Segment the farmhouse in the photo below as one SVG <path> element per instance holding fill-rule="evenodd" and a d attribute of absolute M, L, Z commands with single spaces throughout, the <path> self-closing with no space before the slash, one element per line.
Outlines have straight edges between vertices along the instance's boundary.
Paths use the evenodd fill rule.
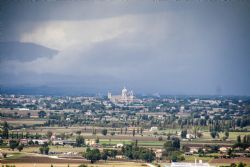
<path fill-rule="evenodd" d="M 192 134 L 186 134 L 186 138 L 189 139 L 194 139 L 196 137 Z"/>
<path fill-rule="evenodd" d="M 190 151 L 189 152 L 193 154 L 193 153 L 197 153 L 200 147 L 190 147 Z"/>
<path fill-rule="evenodd" d="M 195 163 L 187 163 L 173 162 L 171 163 L 170 167 L 213 167 L 214 166 L 211 166 L 207 163 L 203 163 L 202 160 L 201 161 L 200 159 L 198 164 L 195 160 Z M 165 167 L 169 167 L 168 165 L 165 165 Z"/>
<path fill-rule="evenodd" d="M 28 139 L 20 139 L 20 143 L 24 145 L 27 145 L 28 143 Z"/>
<path fill-rule="evenodd" d="M 53 140 L 52 143 L 54 145 L 64 145 L 64 142 L 61 140 Z"/>
<path fill-rule="evenodd" d="M 49 142 L 49 140 L 47 139 L 35 139 L 31 140 L 35 143 L 39 143 L 37 144 L 42 145 Z"/>
<path fill-rule="evenodd" d="M 157 131 L 158 129 L 158 127 L 152 127 L 151 126 L 150 131 Z"/>
<path fill-rule="evenodd" d="M 123 155 L 116 155 L 115 158 L 118 159 L 124 159 L 127 158 Z"/>
<path fill-rule="evenodd" d="M 86 139 L 85 142 L 86 145 L 92 146 L 96 144 L 96 140 L 94 139 Z"/>
<path fill-rule="evenodd" d="M 115 146 L 118 148 L 122 148 L 124 145 L 125 144 L 119 143 Z"/>
<path fill-rule="evenodd" d="M 158 159 L 162 158 L 163 150 L 162 149 L 159 149 L 155 150 L 156 159 L 157 157 Z"/>
<path fill-rule="evenodd" d="M 66 145 L 75 145 L 76 143 L 76 141 L 74 140 L 65 140 L 62 142 Z"/>
<path fill-rule="evenodd" d="M 232 147 L 220 147 L 219 150 L 221 153 L 227 153 L 227 151 Z"/>

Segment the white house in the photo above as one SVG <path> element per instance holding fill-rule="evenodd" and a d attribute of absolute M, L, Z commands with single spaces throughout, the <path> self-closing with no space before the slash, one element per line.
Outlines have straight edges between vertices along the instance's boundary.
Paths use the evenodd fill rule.
<path fill-rule="evenodd" d="M 195 163 L 184 163 L 180 162 L 182 163 L 178 162 L 172 162 L 170 166 L 171 167 L 213 167 L 215 166 L 211 166 L 207 163 L 203 163 L 202 160 L 199 160 L 198 164 L 195 159 Z M 165 167 L 170 167 L 167 165 L 165 165 Z"/>
<path fill-rule="evenodd" d="M 227 153 L 227 151 L 232 147 L 220 147 L 219 150 L 221 153 Z"/>
<path fill-rule="evenodd" d="M 47 139 L 35 139 L 31 140 L 35 143 L 38 142 L 39 145 L 42 145 L 49 142 L 49 140 Z"/>
<path fill-rule="evenodd" d="M 64 145 L 64 142 L 61 140 L 53 140 L 52 143 L 54 145 Z"/>
<path fill-rule="evenodd" d="M 186 134 L 186 138 L 189 139 L 194 139 L 196 137 L 192 134 Z"/>
<path fill-rule="evenodd" d="M 152 132 L 153 131 L 158 131 L 158 127 L 151 127 L 150 131 Z"/>
<path fill-rule="evenodd" d="M 118 148 L 122 148 L 124 145 L 121 143 L 119 143 L 115 146 Z"/>

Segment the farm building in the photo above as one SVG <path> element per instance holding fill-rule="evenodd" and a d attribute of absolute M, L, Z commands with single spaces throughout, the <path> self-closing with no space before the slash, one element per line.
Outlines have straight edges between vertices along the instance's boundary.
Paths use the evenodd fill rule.
<path fill-rule="evenodd" d="M 91 146 L 96 144 L 96 140 L 94 139 L 86 139 L 85 142 L 85 144 Z"/>
<path fill-rule="evenodd" d="M 152 127 L 151 126 L 150 131 L 157 131 L 158 129 L 158 127 Z"/>
<path fill-rule="evenodd" d="M 163 150 L 162 149 L 159 149 L 155 150 L 155 152 L 156 158 L 160 158 L 158 159 L 162 158 Z"/>
<path fill-rule="evenodd" d="M 213 167 L 215 166 L 211 166 L 207 163 L 203 163 L 202 160 L 199 160 L 199 163 L 196 163 L 196 160 L 195 163 L 187 163 L 173 162 L 169 165 L 171 166 L 168 165 L 165 165 L 165 167 Z"/>

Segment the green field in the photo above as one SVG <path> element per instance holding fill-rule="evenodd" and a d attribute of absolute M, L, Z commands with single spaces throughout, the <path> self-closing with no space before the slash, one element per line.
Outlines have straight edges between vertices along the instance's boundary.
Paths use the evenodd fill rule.
<path fill-rule="evenodd" d="M 108 144 L 106 145 L 110 144 L 112 145 L 121 144 L 119 143 L 124 144 L 130 144 L 134 142 L 135 141 L 127 140 L 111 140 L 109 143 L 109 140 L 102 139 L 101 141 L 100 139 L 100 144 Z M 165 141 L 138 141 L 138 145 L 141 146 L 163 146 L 164 142 Z"/>
<path fill-rule="evenodd" d="M 212 157 L 200 157 L 197 155 L 190 155 L 192 156 L 188 155 L 183 156 L 185 157 L 185 161 L 190 162 L 195 162 L 195 160 L 202 160 L 204 162 L 208 162 L 208 163 L 214 158 Z"/>
<path fill-rule="evenodd" d="M 237 136 L 241 135 L 242 136 L 246 135 L 250 135 L 250 132 L 229 132 L 229 138 L 227 139 L 232 140 L 236 140 Z M 212 139 L 210 133 L 211 132 L 203 132 L 203 135 L 201 139 Z M 224 135 L 224 133 L 219 133 L 220 138 L 222 138 Z"/>
<path fill-rule="evenodd" d="M 64 145 L 66 146 L 49 146 L 50 150 L 50 152 L 84 152 L 85 150 L 85 148 L 81 147 L 75 147 Z M 38 152 L 39 154 L 39 147 L 25 147 L 23 150 L 23 152 L 31 153 Z"/>
<path fill-rule="evenodd" d="M 108 144 L 106 145 L 110 144 L 112 145 L 121 144 L 130 144 L 133 142 L 130 140 L 112 140 L 110 141 L 105 139 L 101 139 L 100 142 L 100 144 Z"/>

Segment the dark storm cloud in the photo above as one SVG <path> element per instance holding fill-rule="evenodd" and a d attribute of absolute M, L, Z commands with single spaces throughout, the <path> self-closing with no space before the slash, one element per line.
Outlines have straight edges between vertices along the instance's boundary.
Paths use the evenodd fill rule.
<path fill-rule="evenodd" d="M 59 84 L 75 87 L 82 87 L 105 91 L 109 88 L 114 89 L 127 85 L 137 92 L 159 92 L 169 94 L 214 94 L 219 87 L 222 94 L 239 94 L 243 95 L 250 94 L 250 79 L 249 75 L 250 49 L 249 45 L 250 41 L 249 31 L 250 27 L 250 4 L 247 0 L 242 2 L 234 1 L 227 2 L 223 1 L 210 2 L 190 1 L 137 1 L 78 1 L 26 2 L 14 3 L 8 0 L 2 7 L 3 11 L 1 17 L 3 28 L 2 41 L 18 40 L 24 42 L 30 42 L 50 48 L 60 50 L 60 52 L 49 59 L 40 56 L 41 60 L 34 57 L 33 61 L 22 63 L 16 54 L 7 58 L 16 61 L 2 64 L 0 75 L 0 82 L 6 84 L 21 83 L 53 85 Z M 33 51 L 27 51 L 29 60 L 32 56 Z M 11 80 L 6 79 L 6 75 L 10 76 Z M 10 66 L 15 67 L 9 72 Z M 23 75 L 29 77 L 21 77 Z"/>
<path fill-rule="evenodd" d="M 12 42 L 0 42 L 0 63 L 3 61 L 10 60 L 27 61 L 31 61 L 37 59 L 37 58 L 46 57 L 50 58 L 57 53 L 57 51 L 52 49 L 47 48 L 39 45 L 30 43 Z"/>

